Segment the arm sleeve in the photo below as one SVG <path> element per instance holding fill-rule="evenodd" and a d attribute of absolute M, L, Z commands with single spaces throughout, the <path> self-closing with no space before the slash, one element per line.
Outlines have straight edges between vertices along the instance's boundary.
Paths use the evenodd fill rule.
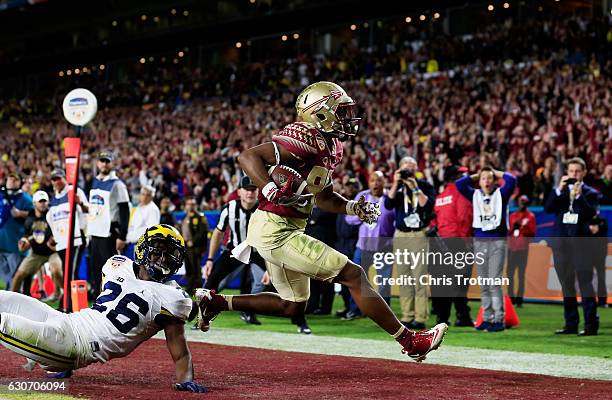
<path fill-rule="evenodd" d="M 422 189 L 421 189 L 426 196 L 427 197 L 427 201 L 424 207 L 422 208 L 424 208 L 426 212 L 433 212 L 434 205 L 436 196 L 434 187 L 430 184 L 427 181 L 426 184 L 424 184 Z"/>
<path fill-rule="evenodd" d="M 120 240 L 126 240 L 127 233 L 130 214 L 129 206 L 128 202 L 122 202 L 118 203 L 119 215 L 119 224 L 118 226 L 119 230 L 118 235 Z"/>
<path fill-rule="evenodd" d="M 575 211 L 579 213 L 584 214 L 584 219 L 589 220 L 594 217 L 597 213 L 599 202 L 599 193 L 592 191 L 585 195 L 579 196 L 574 202 L 573 206 Z"/>
<path fill-rule="evenodd" d="M 77 188 L 77 194 L 81 203 L 87 207 L 89 207 L 89 202 L 87 197 L 84 192 L 81 188 Z"/>
<path fill-rule="evenodd" d="M 509 199 L 513 192 L 516 187 L 516 185 L 517 179 L 511 174 L 507 172 L 504 172 L 503 176 L 504 184 L 500 189 L 502 197 L 503 198 L 507 200 L 508 199 Z"/>
<path fill-rule="evenodd" d="M 228 213 L 229 215 L 228 205 L 226 204 L 223 208 L 220 214 L 219 220 L 215 228 L 221 231 L 225 231 L 227 229 L 228 223 Z"/>
<path fill-rule="evenodd" d="M 396 206 L 402 202 L 403 200 L 403 192 L 399 191 L 399 188 L 397 192 L 396 190 L 396 194 L 394 199 L 389 198 L 388 195 L 384 195 L 384 207 L 388 210 L 394 210 Z"/>
<path fill-rule="evenodd" d="M 562 207 L 562 203 L 564 202 L 564 197 L 568 197 L 566 193 L 562 193 L 558 196 L 556 188 L 549 193 L 549 194 L 545 201 L 544 208 L 545 212 L 550 213 L 556 213 L 560 211 Z"/>
<path fill-rule="evenodd" d="M 464 176 L 456 181 L 456 186 L 458 190 L 468 201 L 472 202 L 472 199 L 475 191 L 473 187 L 471 185 L 471 178 L 468 176 Z"/>

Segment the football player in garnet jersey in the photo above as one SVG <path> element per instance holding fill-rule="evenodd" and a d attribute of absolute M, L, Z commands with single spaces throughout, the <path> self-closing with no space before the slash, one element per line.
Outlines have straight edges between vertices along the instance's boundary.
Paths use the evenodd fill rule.
<path fill-rule="evenodd" d="M 357 201 L 350 201 L 332 190 L 332 173 L 342 158 L 342 142 L 357 134 L 359 118 L 355 116 L 356 104 L 339 85 L 331 82 L 318 82 L 307 87 L 299 95 L 296 103 L 297 121 L 289 124 L 273 136 L 271 141 L 246 150 L 239 157 L 239 163 L 246 173 L 260 189 L 259 209 L 251 216 L 246 241 L 233 253 L 238 257 L 248 257 L 250 247 L 255 248 L 266 261 L 270 278 L 279 294 L 261 293 L 253 295 L 221 295 L 205 289 L 198 289 L 196 296 L 200 299 L 200 329 L 207 331 L 212 320 L 223 310 L 233 310 L 288 317 L 303 313 L 309 294 L 309 278 L 340 283 L 347 286 L 361 311 L 373 320 L 401 344 L 404 353 L 421 362 L 428 353 L 439 346 L 447 329 L 447 324 L 440 324 L 429 330 L 414 332 L 405 328 L 370 284 L 363 269 L 336 250 L 303 232 L 314 201 L 323 210 L 357 216 L 365 223 L 374 223 L 380 214 L 377 204 L 367 202 L 363 196 Z M 298 195 L 287 190 L 288 184 L 279 189 L 268 174 L 268 166 L 281 164 L 293 168 L 306 179 L 308 194 Z"/>
<path fill-rule="evenodd" d="M 194 382 L 191 356 L 184 334 L 184 322 L 197 316 L 197 307 L 186 293 L 171 278 L 183 264 L 185 250 L 184 239 L 173 226 L 160 224 L 148 228 L 135 245 L 135 260 L 119 255 L 109 258 L 103 266 L 103 291 L 91 307 L 69 314 L 64 314 L 33 298 L 12 292 L 0 291 L 0 344 L 15 352 L 28 358 L 27 368 L 31 370 L 37 363 L 55 378 L 69 378 L 74 370 L 96 362 L 106 362 L 114 358 L 124 357 L 159 331 L 164 330 L 168 349 L 175 364 L 177 383 L 173 384 L 176 390 L 200 393 L 207 392 L 206 388 Z"/>

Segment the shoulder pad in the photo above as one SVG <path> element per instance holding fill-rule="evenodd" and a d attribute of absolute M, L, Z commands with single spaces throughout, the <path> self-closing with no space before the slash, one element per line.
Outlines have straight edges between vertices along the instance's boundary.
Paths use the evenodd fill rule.
<path fill-rule="evenodd" d="M 278 132 L 272 136 L 272 140 L 284 146 L 288 151 L 301 158 L 310 155 L 314 155 L 318 154 L 316 139 L 318 132 L 315 127 L 311 124 L 303 122 L 295 122 L 287 125 Z"/>

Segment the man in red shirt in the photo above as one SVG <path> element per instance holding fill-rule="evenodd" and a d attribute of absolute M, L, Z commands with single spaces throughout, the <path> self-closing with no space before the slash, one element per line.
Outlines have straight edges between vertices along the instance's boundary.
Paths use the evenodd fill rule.
<path fill-rule="evenodd" d="M 465 252 L 470 250 L 471 240 L 465 240 L 472 237 L 472 220 L 473 208 L 471 203 L 458 191 L 454 182 L 467 172 L 467 168 L 450 165 L 446 170 L 444 176 L 446 184 L 445 188 L 436 198 L 434 208 L 435 217 L 431 224 L 437 227 L 437 234 L 442 240 L 444 249 L 439 249 L 440 251 Z M 470 309 L 467 303 L 467 286 L 461 286 L 453 285 L 453 287 L 432 287 L 432 304 L 437 314 L 437 322 L 447 322 L 450 316 L 451 305 L 454 301 L 456 312 L 456 318 L 455 326 L 474 327 L 470 314 Z M 442 266 L 431 266 L 439 271 L 431 271 L 433 275 L 447 275 L 461 274 L 465 276 L 471 276 L 472 264 L 460 270 L 442 271 Z"/>
<path fill-rule="evenodd" d="M 508 292 L 513 304 L 521 307 L 523 302 L 525 273 L 527 262 L 530 237 L 534 237 L 536 232 L 536 224 L 535 215 L 526 208 L 531 200 L 525 195 L 521 195 L 518 200 L 519 206 L 519 210 L 511 214 L 509 220 L 509 224 L 511 228 L 509 232 L 507 274 L 509 281 Z M 518 290 L 515 294 L 514 287 L 514 274 L 518 267 Z"/>

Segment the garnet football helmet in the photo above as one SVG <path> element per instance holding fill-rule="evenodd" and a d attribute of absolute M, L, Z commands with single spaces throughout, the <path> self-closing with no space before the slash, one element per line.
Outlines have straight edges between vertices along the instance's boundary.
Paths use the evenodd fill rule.
<path fill-rule="evenodd" d="M 333 82 L 321 81 L 312 84 L 305 88 L 299 95 L 296 102 L 296 108 L 298 120 L 315 125 L 320 131 L 336 136 L 343 141 L 351 137 L 355 136 L 359 128 L 358 123 L 360 119 L 356 117 L 356 112 L 357 108 L 355 102 L 348 95 L 343 88 Z"/>

